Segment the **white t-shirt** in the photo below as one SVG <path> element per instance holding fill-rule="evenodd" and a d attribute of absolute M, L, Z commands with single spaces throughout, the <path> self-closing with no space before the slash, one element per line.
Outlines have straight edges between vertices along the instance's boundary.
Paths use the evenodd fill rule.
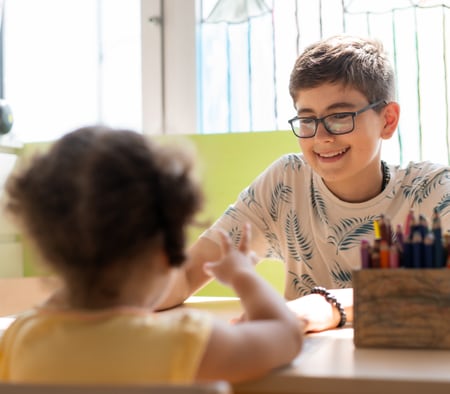
<path fill-rule="evenodd" d="M 342 201 L 330 192 L 318 175 L 314 173 L 301 154 L 288 154 L 279 158 L 262 173 L 240 194 L 238 198 L 203 236 L 219 243 L 217 229 L 221 228 L 228 232 L 237 246 L 240 240 L 243 223 L 250 222 L 252 229 L 252 248 L 261 256 L 279 259 L 285 263 L 285 297 L 291 300 L 310 293 L 311 288 L 318 285 L 330 288 L 341 288 L 352 287 L 352 270 L 361 267 L 360 249 L 361 239 L 368 239 L 371 243 L 374 238 L 373 221 L 382 215 L 390 219 L 393 230 L 399 224 L 403 226 L 410 209 L 414 210 L 416 216 L 422 214 L 430 220 L 435 207 L 439 213 L 443 232 L 450 230 L 450 167 L 429 162 L 409 163 L 406 168 L 390 165 L 390 180 L 383 192 L 374 198 L 362 203 L 350 203 Z"/>

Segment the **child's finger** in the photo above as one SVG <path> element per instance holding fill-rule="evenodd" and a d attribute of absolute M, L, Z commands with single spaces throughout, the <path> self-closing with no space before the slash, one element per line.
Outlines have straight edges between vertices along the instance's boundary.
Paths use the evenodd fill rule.
<path fill-rule="evenodd" d="M 258 263 L 259 259 L 258 255 L 253 251 L 250 251 L 248 255 L 248 256 L 253 264 L 254 265 L 256 265 Z"/>
<path fill-rule="evenodd" d="M 207 262 L 203 264 L 203 268 L 204 272 L 210 276 L 214 276 L 213 270 L 214 264 L 213 262 Z"/>
<path fill-rule="evenodd" d="M 203 264 L 203 271 L 204 271 L 210 276 L 216 276 L 214 272 L 214 268 L 216 267 L 217 263 L 213 261 L 209 261 Z"/>
<path fill-rule="evenodd" d="M 244 313 L 239 316 L 231 318 L 229 321 L 232 324 L 238 324 L 244 322 L 248 320 L 245 313 Z"/>

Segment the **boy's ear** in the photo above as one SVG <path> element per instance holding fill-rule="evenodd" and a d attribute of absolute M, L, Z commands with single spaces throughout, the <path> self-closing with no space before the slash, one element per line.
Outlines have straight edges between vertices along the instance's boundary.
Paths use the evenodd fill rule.
<path fill-rule="evenodd" d="M 383 139 L 387 139 L 391 138 L 397 128 L 399 120 L 400 110 L 400 105 L 396 102 L 389 102 L 383 110 L 384 118 L 384 127 L 381 136 Z"/>

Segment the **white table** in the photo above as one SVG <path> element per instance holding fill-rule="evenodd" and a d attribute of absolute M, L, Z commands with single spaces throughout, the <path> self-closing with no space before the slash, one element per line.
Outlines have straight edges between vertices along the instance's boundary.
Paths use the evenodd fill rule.
<path fill-rule="evenodd" d="M 243 384 L 235 385 L 234 389 L 236 393 L 278 394 L 289 393 L 334 393 L 363 394 L 367 393 L 380 394 L 401 394 L 405 393 L 450 394 L 450 350 L 424 350 L 356 348 L 353 343 L 353 328 L 350 327 L 307 335 L 301 352 L 291 365 L 276 371 L 261 379 Z M 214 298 L 194 298 L 187 301 L 186 306 L 208 310 L 226 319 L 238 316 L 241 310 L 238 300 L 230 298 L 218 300 Z"/>
<path fill-rule="evenodd" d="M 425 350 L 371 349 L 355 348 L 353 341 L 353 328 L 344 328 L 320 333 L 307 335 L 301 352 L 291 365 L 277 370 L 263 378 L 234 386 L 235 393 L 281 394 L 286 393 L 309 393 L 386 394 L 420 393 L 433 394 L 450 394 L 450 350 Z M 206 310 L 226 320 L 239 316 L 241 312 L 239 301 L 234 298 L 200 297 L 191 297 L 186 303 L 184 307 Z M 0 333 L 14 320 L 14 316 L 0 317 Z"/>

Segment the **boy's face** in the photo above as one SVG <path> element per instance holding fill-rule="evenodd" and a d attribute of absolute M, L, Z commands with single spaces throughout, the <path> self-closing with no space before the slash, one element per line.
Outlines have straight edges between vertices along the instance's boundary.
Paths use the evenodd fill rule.
<path fill-rule="evenodd" d="M 354 130 L 348 134 L 336 135 L 330 134 L 324 127 L 323 123 L 319 123 L 315 136 L 310 138 L 299 138 L 299 143 L 305 158 L 316 173 L 320 175 L 329 189 L 342 200 L 355 202 L 368 200 L 380 193 L 382 178 L 380 162 L 380 152 L 382 139 L 390 138 L 395 130 L 386 126 L 388 122 L 385 116 L 386 106 L 380 112 L 370 109 L 354 117 Z M 297 93 L 295 104 L 298 116 L 304 117 L 321 118 L 328 115 L 341 112 L 356 112 L 370 104 L 365 96 L 356 89 L 338 84 L 329 83 L 310 89 L 301 90 Z"/>

